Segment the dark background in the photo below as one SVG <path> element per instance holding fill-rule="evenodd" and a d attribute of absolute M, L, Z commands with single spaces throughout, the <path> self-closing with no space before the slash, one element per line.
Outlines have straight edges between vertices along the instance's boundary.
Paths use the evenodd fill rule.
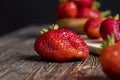
<path fill-rule="evenodd" d="M 29 25 L 34 24 L 41 25 L 39 24 L 55 23 L 53 22 L 57 19 L 56 12 L 56 8 L 58 4 L 58 0 L 2 0 L 0 3 L 0 36 L 3 35 L 4 35 L 20 28 L 22 28 Z M 120 13 L 120 7 L 119 3 L 120 1 L 118 0 L 98 0 L 101 2 L 102 6 L 101 6 L 100 10 L 104 10 L 109 9 L 111 10 L 113 15 L 117 13 Z"/>

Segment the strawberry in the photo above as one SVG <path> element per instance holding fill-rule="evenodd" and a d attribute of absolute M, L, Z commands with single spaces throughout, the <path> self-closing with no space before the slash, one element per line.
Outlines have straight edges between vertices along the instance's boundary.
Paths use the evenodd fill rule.
<path fill-rule="evenodd" d="M 72 31 L 67 29 L 57 29 L 53 30 L 50 30 L 43 34 L 38 37 L 35 42 L 34 47 L 35 51 L 42 57 L 49 60 L 56 61 L 66 61 L 74 59 L 84 59 L 88 57 L 89 53 L 88 47 L 84 41 L 79 35 Z M 55 27 L 58 25 L 53 25 L 53 27 Z"/>
<path fill-rule="evenodd" d="M 117 22 L 120 28 L 120 19 L 118 19 Z"/>
<path fill-rule="evenodd" d="M 90 18 L 86 23 L 84 27 L 84 31 L 87 36 L 92 39 L 96 39 L 101 37 L 99 31 L 102 20 L 101 18 Z"/>
<path fill-rule="evenodd" d="M 58 5 L 57 10 L 57 14 L 58 18 L 75 18 L 77 14 L 78 10 L 77 6 L 74 2 L 70 1 L 69 1 L 62 3 Z"/>
<path fill-rule="evenodd" d="M 87 7 L 91 7 L 94 2 L 94 0 L 67 0 L 69 1 L 73 1 L 77 4 L 79 8 Z"/>
<path fill-rule="evenodd" d="M 76 3 L 80 8 L 87 7 L 91 7 L 92 3 L 93 5 L 94 0 L 74 0 Z"/>
<path fill-rule="evenodd" d="M 102 68 L 102 69 L 106 74 L 107 75 L 113 79 L 114 80 L 120 80 L 120 41 L 116 43 L 114 41 L 114 34 L 111 40 L 110 39 L 110 38 L 102 43 L 104 43 L 103 46 L 104 44 L 103 48 L 104 47 L 102 51 L 100 56 L 100 60 Z"/>
<path fill-rule="evenodd" d="M 103 39 L 107 39 L 107 36 L 113 34 L 115 38 L 115 40 L 116 42 L 120 40 L 120 27 L 117 19 L 116 21 L 114 18 L 108 18 L 104 20 L 101 24 L 100 30 L 100 34 Z"/>
<path fill-rule="evenodd" d="M 84 7 L 86 8 L 81 8 L 78 12 L 77 17 L 80 18 L 101 18 L 101 14 L 100 11 L 99 11 L 95 9 Z"/>
<path fill-rule="evenodd" d="M 120 27 L 120 19 L 119 14 L 116 14 L 114 17 L 114 18 L 117 22 Z"/>
<path fill-rule="evenodd" d="M 117 22 L 120 27 L 120 19 L 118 20 L 117 21 Z"/>

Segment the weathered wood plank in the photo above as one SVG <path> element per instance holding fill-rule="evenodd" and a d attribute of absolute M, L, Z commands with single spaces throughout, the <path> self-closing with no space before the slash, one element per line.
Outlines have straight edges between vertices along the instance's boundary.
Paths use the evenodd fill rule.
<path fill-rule="evenodd" d="M 42 25 L 40 26 L 29 26 L 20 30 L 18 30 L 9 34 L 9 35 L 4 36 L 0 38 L 0 54 L 1 54 L 6 51 L 17 46 L 18 45 L 22 43 L 26 40 L 33 38 L 36 38 L 39 34 L 39 30 L 40 32 L 41 28 L 45 26 L 46 27 L 48 27 L 48 25 Z"/>
<path fill-rule="evenodd" d="M 15 48 L 8 51 L 4 53 L 0 56 L 0 64 L 1 62 L 0 68 L 0 72 L 3 73 L 7 71 L 5 70 L 10 70 L 10 68 L 15 67 L 13 69 L 19 68 L 20 66 L 25 64 L 25 59 L 31 55 L 33 55 L 31 54 L 35 55 L 33 48 L 33 44 L 28 44 L 32 42 L 28 41 L 25 41 L 27 42 L 24 42 L 24 44 L 22 44 L 16 47 Z M 28 65 L 30 65 L 29 63 Z"/>
<path fill-rule="evenodd" d="M 30 40 L 28 39 L 33 39 L 37 37 L 39 35 L 39 31 L 41 27 L 27 27 L 27 28 L 20 30 L 10 34 L 10 35 L 3 37 L 0 39 L 0 44 L 1 50 L 0 54 L 1 52 L 0 57 L 0 64 L 1 62 L 0 66 L 0 68 L 1 66 L 0 71 L 8 72 L 6 71 L 9 71 L 9 67 L 12 67 L 10 66 L 15 65 L 15 61 L 17 63 L 19 57 L 17 56 L 21 56 L 18 54 L 20 53 L 18 49 L 22 46 L 22 47 L 21 51 L 25 51 L 23 50 L 28 48 L 24 46 L 26 45 L 24 44 L 29 44 Z M 32 46 L 31 50 L 32 48 L 33 50 L 33 44 L 29 46 Z M 5 68 L 5 71 L 4 70 Z M 3 72 L 2 73 L 3 75 Z"/>
<path fill-rule="evenodd" d="M 38 36 L 34 33 L 34 35 L 36 35 L 36 36 L 31 35 L 32 33 L 31 31 L 32 31 L 31 28 L 25 28 L 26 31 L 24 31 L 24 29 L 19 31 L 16 31 L 17 32 L 11 33 L 10 35 L 6 35 L 6 36 L 0 38 L 0 54 L 1 54 L 6 51 L 8 50 L 11 49 L 17 46 L 17 45 L 20 45 L 20 43 L 23 43 L 25 40 L 27 40 L 28 36 L 31 38 L 34 37 Z M 27 36 L 25 32 L 26 32 L 30 35 Z M 30 31 L 30 32 L 27 32 L 27 31 Z M 33 28 L 32 28 L 33 29 Z M 27 30 L 28 29 L 28 30 Z M 35 31 L 34 31 L 35 32 Z M 24 32 L 24 33 L 23 32 Z M 30 37 L 31 36 L 31 37 Z"/>
<path fill-rule="evenodd" d="M 73 64 L 71 61 L 70 64 L 66 62 L 67 63 L 57 64 L 56 68 L 55 65 L 53 70 L 50 69 L 49 71 L 49 67 L 48 70 L 46 72 L 42 72 L 42 70 L 45 70 L 43 69 L 39 69 L 39 71 L 34 75 L 33 80 L 45 80 L 43 79 L 48 80 L 76 80 L 80 79 L 85 80 L 110 80 L 102 71 L 99 64 L 99 68 L 89 66 L 91 65 L 86 65 L 89 63 L 87 61 L 91 59 L 92 58 L 89 58 L 85 61 L 81 61 L 75 62 L 74 60 Z M 95 64 L 96 65 L 92 65 L 93 66 L 97 65 Z M 49 72 L 50 70 L 52 72 Z"/>
<path fill-rule="evenodd" d="M 25 28 L 10 34 L 10 35 L 5 36 L 0 38 L 0 80 L 5 80 L 9 79 L 10 80 L 10 78 L 16 80 L 80 80 L 110 80 L 102 71 L 98 58 L 98 56 L 92 54 L 85 60 L 78 61 L 72 60 L 73 61 L 64 62 L 60 63 L 56 62 L 47 61 L 43 59 L 39 56 L 37 54 L 34 50 L 34 42 L 36 38 L 39 34 L 39 30 L 45 25 L 40 26 L 42 27 L 33 27 L 35 26 Z M 14 79 L 13 77 L 14 75 Z"/>

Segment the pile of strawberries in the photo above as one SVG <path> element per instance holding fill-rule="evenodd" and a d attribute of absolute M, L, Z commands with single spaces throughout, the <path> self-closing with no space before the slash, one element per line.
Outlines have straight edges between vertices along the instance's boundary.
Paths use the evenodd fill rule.
<path fill-rule="evenodd" d="M 57 9 L 57 13 L 58 19 L 66 18 L 70 19 L 71 18 L 86 18 L 88 19 L 84 26 L 84 30 L 83 28 L 84 33 L 89 37 L 87 38 L 93 39 L 97 39 L 102 37 L 103 39 L 107 39 L 107 36 L 113 34 L 114 34 L 115 40 L 116 42 L 120 40 L 120 30 L 119 25 L 120 27 L 120 21 L 118 15 L 117 18 L 106 17 L 106 15 L 110 14 L 109 13 L 108 11 L 108 14 L 104 13 L 105 14 L 101 13 L 101 11 L 97 8 L 100 7 L 98 2 L 97 2 L 94 0 L 59 0 L 62 2 L 58 5 Z M 113 26 L 108 26 L 111 24 Z"/>
<path fill-rule="evenodd" d="M 58 18 L 97 18 L 101 17 L 101 13 L 100 12 L 97 8 L 93 7 L 93 4 L 96 2 L 93 0 L 63 0 L 65 1 L 61 0 L 61 3 L 58 5 L 57 10 L 57 14 Z"/>
<path fill-rule="evenodd" d="M 101 23 L 103 20 L 104 19 L 100 11 L 99 12 L 100 3 L 94 0 L 60 0 L 60 2 L 57 7 L 57 12 L 58 20 L 61 19 L 67 18 L 68 19 L 73 19 L 73 22 L 74 22 L 75 22 L 74 18 L 75 19 L 84 19 L 88 19 L 87 23 L 86 21 L 82 23 L 81 22 L 83 21 L 81 20 L 78 23 L 77 21 L 75 25 L 75 23 L 73 23 L 72 27 L 72 30 L 78 33 L 85 33 L 89 38 L 96 39 L 101 37 L 99 30 Z M 72 25 L 67 25 L 68 24 L 72 24 L 72 23 L 67 23 L 66 25 L 66 26 L 70 26 Z M 57 24 L 59 24 L 59 25 L 63 24 L 63 22 Z M 80 25 L 81 23 L 83 25 Z M 77 28 L 76 26 L 77 25 Z"/>

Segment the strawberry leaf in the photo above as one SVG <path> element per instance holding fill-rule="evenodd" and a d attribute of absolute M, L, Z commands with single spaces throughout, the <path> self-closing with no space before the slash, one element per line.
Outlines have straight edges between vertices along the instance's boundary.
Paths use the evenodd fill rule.
<path fill-rule="evenodd" d="M 108 35 L 107 39 L 102 42 L 102 47 L 103 49 L 108 46 L 114 45 L 115 43 L 114 35 L 112 34 L 110 35 Z"/>
<path fill-rule="evenodd" d="M 91 7 L 91 8 L 95 9 L 99 9 L 101 7 L 101 3 L 97 1 L 94 1 Z"/>
<path fill-rule="evenodd" d="M 68 1 L 69 0 L 58 0 L 60 4 L 61 3 L 64 3 Z"/>
<path fill-rule="evenodd" d="M 119 14 L 116 14 L 114 17 L 115 20 L 118 20 L 119 18 Z"/>
<path fill-rule="evenodd" d="M 103 18 L 107 16 L 110 16 L 112 12 L 110 11 L 112 10 L 108 10 L 104 11 L 101 11 L 101 17 L 103 17 Z"/>
<path fill-rule="evenodd" d="M 40 34 L 43 34 L 49 31 L 50 30 L 55 30 L 59 28 L 60 27 L 56 24 L 54 24 L 50 26 L 49 27 L 48 29 L 44 28 L 42 28 L 42 31 L 41 29 Z"/>

